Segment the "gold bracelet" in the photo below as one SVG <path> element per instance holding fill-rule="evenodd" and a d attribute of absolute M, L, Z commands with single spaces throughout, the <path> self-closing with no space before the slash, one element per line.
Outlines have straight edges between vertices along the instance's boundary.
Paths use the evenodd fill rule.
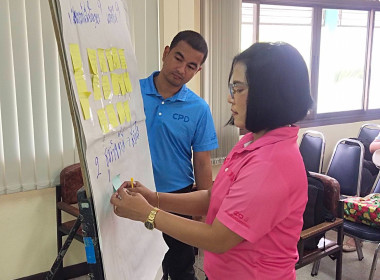
<path fill-rule="evenodd" d="M 158 192 L 156 192 L 157 200 L 157 208 L 160 208 L 159 200 L 159 196 Z"/>

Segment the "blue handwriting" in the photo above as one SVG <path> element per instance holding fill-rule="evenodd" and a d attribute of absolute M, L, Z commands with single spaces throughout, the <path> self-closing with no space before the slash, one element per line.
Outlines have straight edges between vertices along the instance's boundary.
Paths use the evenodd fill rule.
<path fill-rule="evenodd" d="M 122 128 L 117 134 L 117 138 L 116 142 L 109 140 L 109 144 L 104 150 L 104 154 L 106 162 L 107 167 L 110 167 L 110 164 L 115 162 L 120 159 L 123 153 L 125 153 L 127 147 L 134 147 L 137 145 L 139 137 L 139 129 L 135 121 L 133 125 L 130 129 L 129 135 L 126 133 L 129 128 Z"/>
<path fill-rule="evenodd" d="M 113 5 L 109 6 L 108 7 L 107 20 L 108 24 L 112 23 L 114 24 L 118 22 L 118 17 L 116 13 L 117 11 L 120 14 L 118 5 L 115 3 L 116 4 L 115 7 Z"/>
<path fill-rule="evenodd" d="M 85 2 L 80 2 L 80 8 L 81 9 L 77 10 L 73 7 L 71 7 L 71 9 L 68 13 L 68 15 L 69 19 L 72 24 L 82 24 L 91 23 L 100 24 L 100 14 L 98 13 L 92 12 L 92 9 L 88 0 Z M 98 6 L 101 10 L 101 3 L 100 5 L 98 1 Z"/>

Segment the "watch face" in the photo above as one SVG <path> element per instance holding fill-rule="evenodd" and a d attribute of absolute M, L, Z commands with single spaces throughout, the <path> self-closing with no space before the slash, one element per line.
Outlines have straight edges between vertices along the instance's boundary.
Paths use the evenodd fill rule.
<path fill-rule="evenodd" d="M 154 227 L 153 223 L 152 223 L 148 221 L 147 220 L 144 224 L 147 229 L 152 230 L 154 229 Z"/>

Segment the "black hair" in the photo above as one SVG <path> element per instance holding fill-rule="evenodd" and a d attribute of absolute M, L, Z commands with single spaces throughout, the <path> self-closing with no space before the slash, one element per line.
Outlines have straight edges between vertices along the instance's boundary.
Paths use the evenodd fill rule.
<path fill-rule="evenodd" d="M 178 33 L 173 39 L 170 45 L 170 49 L 174 48 L 180 41 L 184 41 L 189 44 L 192 48 L 202 53 L 203 53 L 204 56 L 202 61 L 201 64 L 203 64 L 207 57 L 208 53 L 208 47 L 206 42 L 202 35 L 194 31 L 190 30 L 186 30 Z"/>
<path fill-rule="evenodd" d="M 235 57 L 232 64 L 229 79 L 231 79 L 233 68 L 236 63 L 243 63 L 246 67 L 246 78 L 248 86 L 247 111 L 245 125 L 247 130 L 255 133 L 264 130 L 271 130 L 283 126 L 293 124 L 303 119 L 307 114 L 313 103 L 310 93 L 310 85 L 308 71 L 307 67 L 300 53 L 292 46 L 283 42 L 278 42 L 274 43 L 256 43 Z M 228 124 L 233 124 L 233 118 L 231 118 Z"/>

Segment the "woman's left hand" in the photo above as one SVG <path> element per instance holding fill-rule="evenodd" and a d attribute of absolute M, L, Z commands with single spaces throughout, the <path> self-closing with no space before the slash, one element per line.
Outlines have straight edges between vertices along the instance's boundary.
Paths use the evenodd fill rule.
<path fill-rule="evenodd" d="M 129 192 L 127 188 L 120 187 L 112 196 L 110 201 L 114 208 L 114 213 L 119 216 L 134 220 L 139 221 L 145 222 L 150 212 L 153 208 L 146 200 L 141 194 Z"/>

